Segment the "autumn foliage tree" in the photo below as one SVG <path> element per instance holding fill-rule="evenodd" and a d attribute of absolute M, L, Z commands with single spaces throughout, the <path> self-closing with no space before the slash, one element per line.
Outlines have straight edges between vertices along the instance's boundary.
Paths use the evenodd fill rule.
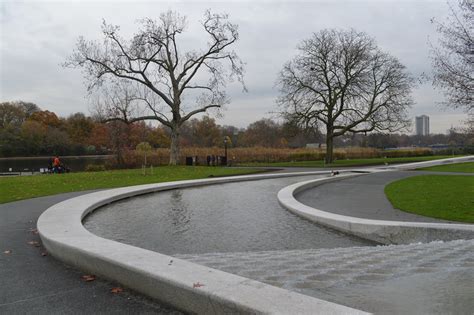
<path fill-rule="evenodd" d="M 57 128 L 61 126 L 61 122 L 58 116 L 53 112 L 46 110 L 42 111 L 38 111 L 34 112 L 31 116 L 29 116 L 28 120 L 37 122 L 47 127 L 52 127 Z"/>
<path fill-rule="evenodd" d="M 195 115 L 213 109 L 220 109 L 228 100 L 225 91 L 226 83 L 234 78 L 242 82 L 243 72 L 243 65 L 236 53 L 229 48 L 239 39 L 237 25 L 230 23 L 226 14 L 214 14 L 207 10 L 201 23 L 203 32 L 208 39 L 204 49 L 183 51 L 179 38 L 186 28 L 186 19 L 175 12 L 169 11 L 160 15 L 159 20 L 145 19 L 140 21 L 140 28 L 130 40 L 123 39 L 119 34 L 119 27 L 104 23 L 102 27 L 103 42 L 88 41 L 83 38 L 79 39 L 75 50 L 65 66 L 82 68 L 89 83 L 89 91 L 102 85 L 106 80 L 113 79 L 133 83 L 133 101 L 141 107 L 142 111 L 136 115 L 125 117 L 119 112 L 110 118 L 130 123 L 142 120 L 156 120 L 170 129 L 171 137 L 170 164 L 177 164 L 179 157 L 179 141 L 181 125 Z"/>
<path fill-rule="evenodd" d="M 214 119 L 208 116 L 204 116 L 200 119 L 195 118 L 190 120 L 183 125 L 183 138 L 182 144 L 189 146 L 202 147 L 209 147 L 220 146 L 223 142 L 223 137 L 221 131 L 219 127 Z"/>
<path fill-rule="evenodd" d="M 91 137 L 94 126 L 94 122 L 90 117 L 86 117 L 83 113 L 74 113 L 67 118 L 64 122 L 65 128 L 71 140 L 77 143 L 82 144 L 86 144 Z"/>
<path fill-rule="evenodd" d="M 4 102 L 0 103 L 0 129 L 5 129 L 19 127 L 27 119 L 34 113 L 40 110 L 36 104 L 20 101 L 15 102 Z"/>
<path fill-rule="evenodd" d="M 269 147 L 282 147 L 286 146 L 287 142 L 283 135 L 282 126 L 270 119 L 261 119 L 257 121 L 250 124 L 249 125 L 246 130 L 241 133 L 239 140 L 241 145 L 250 147 L 254 146 Z"/>

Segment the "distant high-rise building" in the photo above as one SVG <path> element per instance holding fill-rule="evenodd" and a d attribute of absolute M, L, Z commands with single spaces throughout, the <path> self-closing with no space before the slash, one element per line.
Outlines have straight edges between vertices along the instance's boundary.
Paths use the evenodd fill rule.
<path fill-rule="evenodd" d="M 429 116 L 423 115 L 416 117 L 416 135 L 420 136 L 424 136 L 429 135 Z"/>

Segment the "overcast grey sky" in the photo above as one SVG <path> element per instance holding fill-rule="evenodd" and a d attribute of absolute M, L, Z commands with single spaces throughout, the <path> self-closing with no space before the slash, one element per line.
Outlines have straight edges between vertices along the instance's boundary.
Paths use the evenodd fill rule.
<path fill-rule="evenodd" d="M 367 33 L 376 40 L 380 47 L 398 58 L 414 76 L 431 72 L 428 41 L 436 42 L 437 37 L 430 19 L 434 17 L 442 20 L 448 15 L 448 6 L 445 0 L 436 1 L 418 0 L 411 1 L 355 0 L 311 1 L 108 1 L 18 1 L 0 0 L 0 80 L 0 101 L 22 100 L 36 103 L 42 108 L 65 116 L 78 111 L 89 112 L 86 90 L 80 70 L 65 69 L 60 66 L 72 51 L 79 36 L 83 35 L 87 39 L 100 39 L 100 26 L 103 18 L 109 23 L 121 25 L 121 36 L 128 38 L 137 30 L 136 20 L 144 17 L 157 18 L 160 13 L 170 9 L 175 10 L 188 17 L 188 32 L 183 38 L 188 46 L 198 45 L 199 23 L 206 9 L 229 13 L 231 21 L 239 25 L 240 39 L 234 48 L 246 64 L 245 82 L 249 93 L 242 93 L 242 88 L 237 83 L 227 86 L 232 100 L 218 123 L 244 127 L 260 118 L 271 117 L 270 112 L 276 110 L 275 100 L 279 91 L 273 86 L 283 64 L 295 55 L 297 44 L 313 32 L 326 28 L 353 28 Z M 423 114 L 430 115 L 431 131 L 443 133 L 452 126 L 459 126 L 466 117 L 461 111 L 447 110 L 437 104 L 443 97 L 426 82 L 415 89 L 413 95 L 416 103 L 410 113 L 412 117 Z"/>

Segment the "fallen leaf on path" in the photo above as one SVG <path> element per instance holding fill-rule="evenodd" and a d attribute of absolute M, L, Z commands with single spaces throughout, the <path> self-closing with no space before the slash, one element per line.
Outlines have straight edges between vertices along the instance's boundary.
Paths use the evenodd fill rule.
<path fill-rule="evenodd" d="M 27 243 L 30 245 L 37 247 L 40 247 L 40 245 L 38 241 L 28 241 Z"/>
<path fill-rule="evenodd" d="M 10 250 L 3 251 L 5 252 L 3 253 L 8 255 L 12 253 L 12 251 L 11 250 Z"/>
<path fill-rule="evenodd" d="M 123 292 L 123 288 L 119 287 L 115 287 L 111 289 L 112 294 L 113 293 L 116 294 Z"/>
<path fill-rule="evenodd" d="M 84 275 L 80 277 L 82 278 L 81 279 L 87 282 L 88 282 L 96 280 L 96 276 L 92 275 Z"/>
<path fill-rule="evenodd" d="M 193 283 L 193 288 L 197 288 L 202 287 L 205 285 L 203 284 L 202 284 L 199 282 L 195 283 Z"/>

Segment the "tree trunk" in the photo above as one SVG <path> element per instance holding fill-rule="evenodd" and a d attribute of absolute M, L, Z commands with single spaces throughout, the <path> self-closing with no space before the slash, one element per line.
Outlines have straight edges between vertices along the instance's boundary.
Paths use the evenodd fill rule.
<path fill-rule="evenodd" d="M 128 125 L 122 122 L 118 121 L 113 121 L 108 126 L 110 137 L 110 143 L 116 156 L 116 163 L 118 168 L 124 168 L 125 164 L 123 153 L 128 143 L 129 137 L 128 139 L 129 132 Z"/>
<path fill-rule="evenodd" d="M 170 156 L 169 165 L 177 165 L 179 161 L 180 148 L 179 139 L 179 133 L 180 131 L 178 126 L 171 128 L 171 139 Z"/>
<path fill-rule="evenodd" d="M 326 141 L 326 149 L 325 164 L 331 164 L 333 161 L 333 138 L 334 138 L 332 130 L 327 130 Z"/>
<path fill-rule="evenodd" d="M 124 164 L 124 160 L 123 158 L 122 151 L 121 147 L 117 147 L 116 150 L 116 161 L 118 168 L 123 168 Z"/>

